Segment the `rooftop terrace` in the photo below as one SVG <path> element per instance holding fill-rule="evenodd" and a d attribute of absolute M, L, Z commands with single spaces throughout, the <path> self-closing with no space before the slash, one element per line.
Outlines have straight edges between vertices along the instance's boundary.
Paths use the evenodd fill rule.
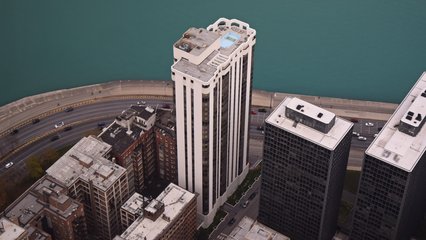
<path fill-rule="evenodd" d="M 243 44 L 247 42 L 249 37 L 255 34 L 254 29 L 251 29 L 248 24 L 242 22 L 234 19 L 229 20 L 229 19 L 222 18 L 205 29 L 190 28 L 182 35 L 184 36 L 174 44 L 175 48 L 175 53 L 181 51 L 188 53 L 185 57 L 179 58 L 176 63 L 172 66 L 172 69 L 189 75 L 203 82 L 209 82 L 220 69 L 224 69 L 227 67 L 233 53 L 237 51 Z M 191 56 L 197 56 L 194 58 Z"/>

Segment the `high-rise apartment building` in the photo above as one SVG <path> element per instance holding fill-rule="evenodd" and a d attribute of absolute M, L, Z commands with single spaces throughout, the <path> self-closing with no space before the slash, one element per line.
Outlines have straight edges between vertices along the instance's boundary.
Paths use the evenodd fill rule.
<path fill-rule="evenodd" d="M 195 239 L 196 227 L 197 229 L 196 195 L 172 183 L 165 188 L 165 190 L 156 198 L 143 207 L 143 212 L 124 232 L 121 236 L 116 236 L 113 240 L 180 240 Z"/>
<path fill-rule="evenodd" d="M 235 190 L 245 177 L 248 171 L 247 155 L 248 151 L 248 132 L 252 85 L 253 69 L 253 56 L 256 39 L 256 31 L 247 24 L 238 20 L 221 18 L 205 29 L 201 28 L 189 28 L 173 46 L 174 63 L 171 68 L 175 99 L 178 171 L 178 180 L 179 186 L 198 194 L 197 211 L 205 227 L 211 223 L 217 210 Z"/>
<path fill-rule="evenodd" d="M 284 234 L 293 240 L 317 240 L 332 239 L 336 230 L 338 213 L 350 147 L 353 124 L 324 109 L 318 107 L 300 99 L 287 97 L 265 121 L 265 134 L 262 171 L 262 179 L 258 221 Z"/>
<path fill-rule="evenodd" d="M 110 161 L 111 145 L 107 144 L 92 136 L 83 138 L 59 159 L 46 171 L 48 175 L 55 179 L 67 188 L 69 196 L 84 204 L 84 210 L 91 239 L 111 239 L 120 232 L 121 227 L 120 220 L 120 209 L 122 205 L 130 196 L 126 169 Z"/>
<path fill-rule="evenodd" d="M 359 186 L 351 235 L 351 239 L 358 240 L 388 239 L 397 240 L 410 239 L 421 222 L 426 206 L 426 140 L 426 131 L 423 127 L 426 120 L 426 73 L 423 74 L 401 103 L 366 151 Z"/>

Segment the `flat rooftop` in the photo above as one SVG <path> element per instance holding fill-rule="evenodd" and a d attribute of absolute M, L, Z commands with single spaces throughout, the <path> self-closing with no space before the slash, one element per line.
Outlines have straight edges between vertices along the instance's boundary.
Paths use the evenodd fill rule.
<path fill-rule="evenodd" d="M 5 218 L 0 218 L 0 226 L 2 226 L 4 230 L 5 231 L 0 231 L 0 240 L 10 240 L 17 239 L 25 234 L 25 229 L 17 225 L 10 221 Z"/>
<path fill-rule="evenodd" d="M 418 113 L 424 116 L 426 114 L 425 109 L 426 102 L 422 94 L 426 88 L 426 72 L 424 72 L 409 92 L 388 121 L 366 151 L 367 154 L 378 159 L 403 170 L 410 173 L 414 168 L 419 160 L 424 154 L 426 147 L 426 129 L 424 125 L 416 136 L 409 135 L 398 130 L 401 119 L 411 125 L 417 125 L 417 123 L 404 120 L 409 111 Z"/>
<path fill-rule="evenodd" d="M 92 181 L 94 187 L 104 190 L 108 189 L 118 178 L 125 174 L 125 169 L 105 158 L 105 156 L 111 151 L 111 145 L 101 141 L 92 136 L 82 138 L 78 143 L 77 143 L 48 169 L 46 170 L 47 174 L 56 179 L 63 184 L 69 187 L 78 180 L 82 180 L 86 182 Z"/>
<path fill-rule="evenodd" d="M 172 137 L 175 137 L 176 133 L 175 128 L 176 121 L 175 116 L 175 114 L 173 110 L 165 110 L 159 109 L 157 112 L 157 117 L 155 125 L 164 131 L 164 135 L 166 133 Z"/>
<path fill-rule="evenodd" d="M 106 143 L 112 146 L 112 150 L 111 150 L 114 155 L 120 155 L 124 153 L 139 137 L 143 133 L 143 129 L 132 123 L 130 127 L 131 133 L 130 131 L 128 135 L 128 128 L 124 127 L 120 125 L 115 122 L 113 123 L 103 130 L 103 131 L 98 137 L 102 139 Z"/>
<path fill-rule="evenodd" d="M 338 117 L 335 117 L 335 123 L 328 133 L 323 133 L 302 123 L 295 124 L 295 121 L 286 117 L 285 112 L 287 106 L 294 107 L 301 103 L 305 105 L 305 113 L 316 117 L 320 111 L 323 113 L 323 121 L 329 121 L 327 120 L 335 115 L 328 111 L 297 98 L 288 97 L 283 100 L 267 118 L 265 122 L 279 128 L 298 136 L 323 147 L 333 151 L 343 138 L 350 130 L 353 125 L 353 123 Z"/>
<path fill-rule="evenodd" d="M 333 113 L 310 103 L 300 99 L 296 97 L 294 97 L 287 103 L 287 108 L 291 109 L 294 111 L 302 113 L 304 115 L 316 120 L 325 124 L 330 124 L 335 117 L 336 115 Z"/>
<path fill-rule="evenodd" d="M 142 195 L 138 193 L 134 193 L 122 206 L 121 209 L 122 209 L 134 215 L 138 215 L 136 214 L 142 215 L 143 211 L 144 203 L 148 201 L 148 199 L 143 197 Z"/>
<path fill-rule="evenodd" d="M 245 216 L 238 224 L 229 235 L 225 240 L 289 240 L 291 239 L 282 234 L 250 218 Z"/>
<path fill-rule="evenodd" d="M 219 34 L 202 28 L 197 28 L 191 27 L 183 34 L 182 38 L 177 41 L 174 45 L 177 48 L 181 50 L 189 53 L 192 55 L 198 56 L 206 50 L 206 48 L 213 44 L 220 36 Z"/>
<path fill-rule="evenodd" d="M 23 226 L 27 225 L 30 222 L 43 211 L 44 207 L 45 206 L 41 203 L 37 201 L 39 199 L 37 197 L 30 193 L 29 194 L 25 194 L 12 208 L 6 210 L 6 212 L 5 216 L 9 219 L 17 219 L 20 225 Z"/>
<path fill-rule="evenodd" d="M 234 52 L 238 50 L 243 43 L 247 42 L 248 38 L 251 34 L 255 34 L 255 31 L 249 27 L 245 29 L 235 26 L 220 25 L 216 28 L 211 25 L 207 28 L 213 30 L 211 31 L 204 29 L 190 28 L 184 33 L 182 38 L 177 41 L 174 45 L 177 48 L 196 56 L 200 55 L 203 52 L 219 38 L 220 38 L 220 48 L 213 51 L 199 64 L 195 64 L 184 58 L 179 59 L 171 68 L 175 70 L 189 75 L 196 79 L 206 82 L 210 81 L 220 69 L 230 61 L 230 57 Z M 231 20 L 222 18 L 217 21 L 233 21 Z"/>
<path fill-rule="evenodd" d="M 10 219 L 17 219 L 21 226 L 25 226 L 29 223 L 44 210 L 52 211 L 59 216 L 66 218 L 70 216 L 79 206 L 76 201 L 67 196 L 67 190 L 50 179 L 46 175 L 30 187 L 30 188 L 5 210 L 5 216 Z M 57 204 L 46 204 L 45 200 L 42 196 L 49 196 L 50 199 L 66 207 L 59 209 L 54 206 Z"/>
<path fill-rule="evenodd" d="M 140 217 L 119 237 L 114 239 L 138 240 L 139 239 L 150 240 L 157 239 L 170 224 L 177 220 L 178 215 L 186 208 L 191 200 L 195 198 L 194 194 L 172 183 L 166 187 L 166 188 L 156 199 L 156 201 L 161 202 L 165 205 L 163 214 L 154 221 L 144 217 Z"/>

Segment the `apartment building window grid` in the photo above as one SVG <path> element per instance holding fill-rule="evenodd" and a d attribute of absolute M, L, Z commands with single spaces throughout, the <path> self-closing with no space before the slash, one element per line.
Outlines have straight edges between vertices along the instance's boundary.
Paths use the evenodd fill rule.
<path fill-rule="evenodd" d="M 385 163 L 367 154 L 364 161 L 363 172 L 360 181 L 358 196 L 354 217 L 353 232 L 350 238 L 357 239 L 376 239 L 378 236 L 386 239 L 391 239 L 395 236 L 397 229 L 397 223 L 401 209 L 401 203 L 403 199 L 408 178 L 408 173 L 400 169 Z"/>

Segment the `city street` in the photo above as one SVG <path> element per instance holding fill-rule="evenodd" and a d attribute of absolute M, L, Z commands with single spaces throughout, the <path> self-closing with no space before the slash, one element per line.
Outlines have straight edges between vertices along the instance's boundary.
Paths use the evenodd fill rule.
<path fill-rule="evenodd" d="M 225 235 L 229 235 L 233 229 L 244 216 L 247 216 L 253 219 L 256 219 L 258 214 L 259 202 L 260 179 L 257 179 L 251 187 L 235 206 L 225 203 L 222 207 L 223 210 L 228 213 L 221 223 L 217 227 L 211 234 L 209 239 L 218 239 L 223 240 Z M 249 200 L 250 195 L 254 193 L 256 194 L 253 199 Z M 245 209 L 242 204 L 248 200 L 248 204 Z M 230 222 L 233 217 L 236 221 L 231 224 Z"/>

